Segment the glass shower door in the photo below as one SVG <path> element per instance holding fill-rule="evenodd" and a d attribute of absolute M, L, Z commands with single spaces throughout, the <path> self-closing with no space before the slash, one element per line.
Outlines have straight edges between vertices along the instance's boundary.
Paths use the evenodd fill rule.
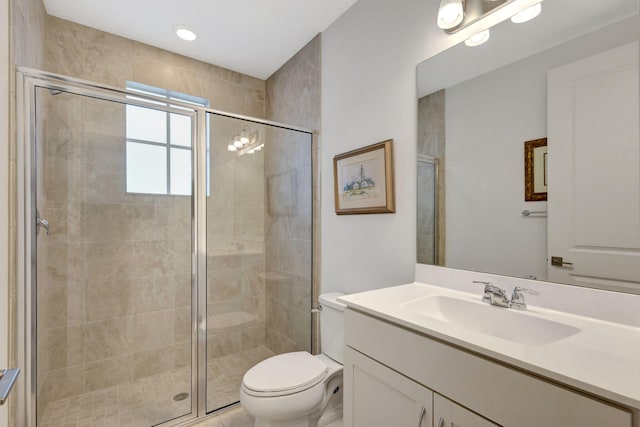
<path fill-rule="evenodd" d="M 210 190 L 206 203 L 207 231 L 206 309 L 207 313 L 206 346 L 206 413 L 237 403 L 244 373 L 257 363 L 276 354 L 291 351 L 311 350 L 312 230 L 312 191 L 311 134 L 222 115 L 208 114 L 209 130 L 208 159 L 210 163 L 209 183 Z"/>
<path fill-rule="evenodd" d="M 36 236 L 37 278 L 33 293 L 36 300 L 36 343 L 37 416 L 38 426 L 81 425 L 130 426 L 156 425 L 193 413 L 193 385 L 192 270 L 192 180 L 193 115 L 187 111 L 182 115 L 162 105 L 145 107 L 37 87 L 35 97 L 35 203 L 40 218 L 48 220 L 48 231 L 41 226 Z"/>

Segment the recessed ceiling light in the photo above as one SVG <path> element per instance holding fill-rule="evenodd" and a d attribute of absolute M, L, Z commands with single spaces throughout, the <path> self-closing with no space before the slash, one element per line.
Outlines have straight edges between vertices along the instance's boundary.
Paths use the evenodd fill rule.
<path fill-rule="evenodd" d="M 192 41 L 196 39 L 197 37 L 195 33 L 190 29 L 184 26 L 178 26 L 180 27 L 176 27 L 176 35 L 182 39 L 186 41 Z"/>

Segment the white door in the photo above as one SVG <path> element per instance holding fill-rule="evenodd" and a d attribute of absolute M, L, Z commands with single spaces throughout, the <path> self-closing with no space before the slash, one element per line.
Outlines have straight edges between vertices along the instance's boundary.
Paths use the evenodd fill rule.
<path fill-rule="evenodd" d="M 548 277 L 550 281 L 640 292 L 640 171 L 638 57 L 638 43 L 634 42 L 550 71 L 548 77 Z M 564 266 L 552 265 L 552 257 L 563 257 Z"/>

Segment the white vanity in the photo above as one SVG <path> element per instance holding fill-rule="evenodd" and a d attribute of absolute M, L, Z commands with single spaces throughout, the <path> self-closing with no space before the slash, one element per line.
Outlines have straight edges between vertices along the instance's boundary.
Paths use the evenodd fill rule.
<path fill-rule="evenodd" d="M 344 426 L 391 426 L 480 427 L 497 425 L 515 427 L 561 426 L 566 427 L 640 427 L 640 297 L 609 292 L 423 265 L 417 265 L 415 283 L 356 294 L 340 298 L 348 307 L 345 313 Z M 528 297 L 528 310 L 518 310 L 496 307 L 481 301 L 483 289 L 472 284 L 472 280 L 487 280 L 510 291 L 515 286 L 529 287 L 541 292 L 539 297 Z"/>

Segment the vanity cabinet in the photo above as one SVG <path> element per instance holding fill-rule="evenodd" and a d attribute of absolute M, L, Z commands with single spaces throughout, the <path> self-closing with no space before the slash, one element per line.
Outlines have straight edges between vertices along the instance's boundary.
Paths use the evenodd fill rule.
<path fill-rule="evenodd" d="M 351 403 L 350 419 L 345 419 L 344 426 L 365 427 L 377 426 L 416 427 L 432 427 L 433 415 L 432 411 L 433 401 L 433 392 L 420 384 L 347 347 L 345 354 L 345 363 L 350 369 L 345 369 L 345 373 L 349 372 L 349 380 L 345 377 L 344 381 L 349 383 L 353 392 L 349 396 Z"/>
<path fill-rule="evenodd" d="M 364 355 L 348 347 L 345 352 L 345 374 L 344 382 L 349 384 L 352 391 L 348 398 L 351 410 L 345 413 L 344 421 L 346 426 L 361 427 L 383 426 L 408 427 L 494 427 L 498 426 L 414 381 Z"/>
<path fill-rule="evenodd" d="M 483 356 L 464 348 L 464 343 L 453 345 L 393 323 L 348 308 L 345 313 L 344 416 L 345 426 L 356 427 L 417 426 L 424 406 L 426 412 L 420 427 L 481 427 L 497 425 L 515 427 L 561 426 L 566 427 L 632 427 L 632 411 L 605 402 L 532 374 Z"/>

